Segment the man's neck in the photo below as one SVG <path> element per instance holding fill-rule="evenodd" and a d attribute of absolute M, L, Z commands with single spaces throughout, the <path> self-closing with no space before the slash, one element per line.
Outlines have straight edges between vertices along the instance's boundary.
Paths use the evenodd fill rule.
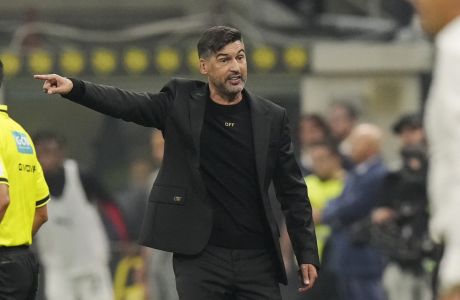
<path fill-rule="evenodd" d="M 223 105 L 234 105 L 240 102 L 243 98 L 243 96 L 241 92 L 233 95 L 223 95 L 219 93 L 215 90 L 210 87 L 210 96 L 211 100 L 218 104 Z"/>

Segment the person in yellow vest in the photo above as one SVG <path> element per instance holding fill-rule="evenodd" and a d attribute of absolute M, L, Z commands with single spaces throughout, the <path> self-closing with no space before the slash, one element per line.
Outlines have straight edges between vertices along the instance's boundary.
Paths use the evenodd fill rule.
<path fill-rule="evenodd" d="M 337 299 L 334 274 L 328 267 L 327 241 L 331 231 L 328 225 L 320 224 L 320 216 L 327 203 L 341 194 L 344 186 L 344 181 L 346 173 L 342 166 L 342 159 L 337 145 L 332 142 L 319 142 L 310 146 L 311 167 L 312 173 L 304 178 L 308 187 L 308 193 L 311 203 L 313 211 L 313 217 L 315 224 L 315 229 L 317 236 L 318 249 L 322 265 L 321 277 L 319 277 L 315 286 L 307 296 L 307 299 L 324 300 Z"/>
<path fill-rule="evenodd" d="M 330 232 L 328 226 L 319 223 L 319 217 L 323 208 L 325 207 L 329 200 L 337 197 L 343 191 L 345 172 L 342 167 L 340 155 L 336 146 L 333 143 L 323 142 L 315 144 L 311 147 L 312 169 L 313 173 L 305 177 L 305 180 L 309 189 L 308 193 L 309 195 L 313 210 L 313 215 L 317 237 L 318 249 L 321 256 L 324 249 L 324 245 Z"/>
<path fill-rule="evenodd" d="M 38 285 L 38 263 L 35 257 L 28 249 L 32 242 L 32 236 L 37 232 L 41 225 L 47 221 L 47 204 L 49 200 L 49 191 L 43 175 L 42 169 L 37 159 L 34 146 L 30 137 L 23 127 L 9 117 L 6 105 L 0 105 L 0 300 L 26 300 L 35 299 Z M 0 60 L 0 86 L 3 78 L 3 65 Z"/>

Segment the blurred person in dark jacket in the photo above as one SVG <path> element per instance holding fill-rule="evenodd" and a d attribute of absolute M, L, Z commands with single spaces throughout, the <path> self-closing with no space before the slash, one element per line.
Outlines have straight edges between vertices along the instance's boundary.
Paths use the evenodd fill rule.
<path fill-rule="evenodd" d="M 426 185 L 428 163 L 425 146 L 423 144 L 416 146 L 405 146 L 401 151 L 403 165 L 401 169 L 386 176 L 380 207 L 374 210 L 372 216 L 372 222 L 375 224 L 372 229 L 372 239 L 375 246 L 380 248 L 390 258 L 384 273 L 384 284 L 389 300 L 428 300 L 432 299 L 431 278 L 423 263 L 433 254 L 434 246 L 428 236 L 428 202 Z"/>
<path fill-rule="evenodd" d="M 363 227 L 373 208 L 377 205 L 381 195 L 384 179 L 387 173 L 380 154 L 381 146 L 382 132 L 377 126 L 370 124 L 360 124 L 355 127 L 350 136 L 350 143 L 351 149 L 350 156 L 355 164 L 354 168 L 347 176 L 342 194 L 327 204 L 321 216 L 320 221 L 331 226 L 332 232 L 330 239 L 330 266 L 336 277 L 340 299 L 345 300 L 385 300 L 385 294 L 381 282 L 384 263 L 384 258 L 378 250 L 371 246 L 367 238 L 362 236 Z"/>
<path fill-rule="evenodd" d="M 412 146 L 416 146 L 425 144 L 426 140 L 423 125 L 422 115 L 419 113 L 408 113 L 403 115 L 393 124 L 392 129 L 393 133 L 397 135 L 401 141 L 401 148 Z"/>

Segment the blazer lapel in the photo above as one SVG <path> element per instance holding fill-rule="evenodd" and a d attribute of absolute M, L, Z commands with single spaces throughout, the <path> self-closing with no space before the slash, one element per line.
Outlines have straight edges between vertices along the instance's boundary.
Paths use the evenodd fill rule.
<path fill-rule="evenodd" d="M 190 125 L 193 141 L 196 151 L 199 159 L 200 155 L 200 139 L 202 127 L 204 119 L 205 109 L 207 100 L 209 96 L 208 86 L 207 84 L 201 88 L 195 90 L 191 92 L 191 101 L 189 102 L 190 112 Z"/>
<path fill-rule="evenodd" d="M 256 96 L 252 96 L 248 91 L 246 95 L 248 98 L 250 104 L 252 124 L 253 137 L 254 145 L 254 152 L 259 183 L 261 190 L 263 190 L 264 184 L 265 173 L 266 165 L 266 161 L 268 153 L 269 140 L 270 130 L 270 119 L 267 108 L 263 106 Z"/>

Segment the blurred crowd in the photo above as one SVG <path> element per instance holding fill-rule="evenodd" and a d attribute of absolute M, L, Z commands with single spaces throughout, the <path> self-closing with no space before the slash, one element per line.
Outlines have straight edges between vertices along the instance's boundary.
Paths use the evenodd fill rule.
<path fill-rule="evenodd" d="M 372 123 L 361 123 L 358 109 L 347 103 L 335 103 L 330 106 L 326 115 L 308 114 L 301 116 L 298 126 L 298 154 L 303 170 L 313 211 L 322 263 L 321 277 L 307 299 L 356 299 L 356 295 L 372 293 L 374 299 L 400 300 L 405 299 L 434 299 L 436 288 L 436 267 L 441 254 L 441 246 L 435 244 L 429 239 L 428 228 L 429 212 L 427 190 L 427 174 L 428 168 L 427 149 L 421 113 L 416 112 L 404 114 L 394 120 L 393 128 L 382 128 Z M 399 140 L 399 158 L 397 162 L 384 161 L 382 155 L 383 133 L 389 129 Z M 296 299 L 294 293 L 286 299 Z"/>
<path fill-rule="evenodd" d="M 433 244 L 428 235 L 428 199 L 426 187 L 428 160 L 422 117 L 418 112 L 404 114 L 394 120 L 393 128 L 381 128 L 374 124 L 361 122 L 358 110 L 350 103 L 334 102 L 325 114 L 313 113 L 301 115 L 293 133 L 296 137 L 297 157 L 306 181 L 312 206 L 322 265 L 318 282 L 310 293 L 301 297 L 297 292 L 297 268 L 286 231 L 281 235 L 285 264 L 291 276 L 290 285 L 281 288 L 285 299 L 349 299 L 347 295 L 372 294 L 376 300 L 432 300 L 436 289 L 436 266 L 440 256 L 440 246 Z M 150 141 L 150 157 L 137 157 L 129 164 L 129 177 L 119 190 L 109 192 L 91 172 L 66 156 L 64 138 L 52 132 L 39 132 L 34 137 L 38 157 L 43 167 L 53 200 L 49 208 L 52 213 L 46 227 L 38 236 L 36 248 L 43 267 L 41 298 L 49 300 L 60 299 L 72 289 L 76 298 L 88 296 L 94 299 L 137 299 L 162 300 L 177 299 L 170 253 L 138 246 L 136 242 L 148 194 L 162 161 L 164 144 L 161 131 L 152 131 Z M 399 161 L 385 162 L 382 156 L 383 133 L 390 129 L 399 139 Z M 63 282 L 71 282 L 71 288 Z"/>

